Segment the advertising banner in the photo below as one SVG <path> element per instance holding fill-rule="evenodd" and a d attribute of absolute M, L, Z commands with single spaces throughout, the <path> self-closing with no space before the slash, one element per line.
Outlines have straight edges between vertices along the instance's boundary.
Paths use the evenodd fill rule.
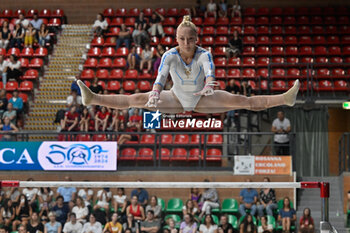
<path fill-rule="evenodd" d="M 79 170 L 92 171 L 115 171 L 117 168 L 117 142 L 66 142 L 46 141 L 44 142 L 0 142 L 0 170 L 38 170 L 75 171 Z"/>

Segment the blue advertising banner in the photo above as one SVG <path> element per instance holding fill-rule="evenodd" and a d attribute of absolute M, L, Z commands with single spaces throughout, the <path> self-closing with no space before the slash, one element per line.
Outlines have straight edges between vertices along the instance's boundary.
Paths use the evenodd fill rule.
<path fill-rule="evenodd" d="M 66 170 L 77 171 L 75 170 L 96 171 L 115 171 L 117 168 L 117 146 L 116 142 L 62 142 L 49 141 L 45 142 L 0 142 L 0 170 L 59 170 L 61 171 Z"/>

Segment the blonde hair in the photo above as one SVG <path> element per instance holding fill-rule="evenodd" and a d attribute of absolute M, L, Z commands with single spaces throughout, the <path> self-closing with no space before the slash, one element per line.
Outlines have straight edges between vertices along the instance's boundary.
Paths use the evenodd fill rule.
<path fill-rule="evenodd" d="M 183 18 L 182 22 L 181 22 L 177 28 L 178 31 L 180 27 L 190 27 L 197 36 L 197 28 L 195 24 L 191 21 L 191 19 L 190 15 L 185 15 Z"/>

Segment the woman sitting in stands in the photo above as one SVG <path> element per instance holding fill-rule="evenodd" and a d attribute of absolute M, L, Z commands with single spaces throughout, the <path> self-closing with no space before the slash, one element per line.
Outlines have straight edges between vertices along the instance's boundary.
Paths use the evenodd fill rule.
<path fill-rule="evenodd" d="M 296 220 L 296 212 L 290 205 L 290 201 L 289 197 L 285 197 L 283 200 L 283 207 L 284 208 L 280 209 L 278 216 L 278 220 L 282 226 L 283 231 L 281 232 L 285 233 L 289 233 L 291 229 L 291 227 L 294 223 Z"/>
<path fill-rule="evenodd" d="M 133 215 L 135 220 L 138 220 L 143 221 L 145 218 L 145 212 L 143 207 L 139 204 L 138 203 L 138 198 L 137 196 L 133 196 L 131 200 L 131 204 L 126 208 L 127 215 L 131 214 Z"/>
<path fill-rule="evenodd" d="M 311 210 L 309 208 L 305 208 L 303 212 L 303 216 L 300 218 L 299 227 L 299 233 L 313 233 L 315 232 L 314 225 L 314 221 L 312 217 L 311 216 Z"/>
<path fill-rule="evenodd" d="M 257 231 L 255 224 L 254 224 L 252 215 L 248 214 L 247 214 L 244 218 L 242 222 L 239 227 L 240 231 L 240 233 L 256 233 Z"/>

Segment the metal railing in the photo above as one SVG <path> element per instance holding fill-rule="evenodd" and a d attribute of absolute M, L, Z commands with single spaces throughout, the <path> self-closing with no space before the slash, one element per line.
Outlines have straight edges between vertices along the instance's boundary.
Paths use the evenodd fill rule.
<path fill-rule="evenodd" d="M 94 135 L 103 135 L 107 141 L 117 141 L 118 136 L 123 134 L 134 135 L 139 135 L 137 142 L 118 145 L 120 153 L 125 148 L 135 148 L 137 152 L 134 164 L 122 166 L 125 170 L 135 169 L 135 164 L 137 167 L 160 168 L 169 168 L 169 161 L 172 167 L 174 162 L 171 150 L 177 148 L 182 148 L 186 149 L 187 153 L 186 161 L 191 162 L 188 166 L 186 163 L 175 164 L 177 169 L 191 168 L 202 169 L 210 167 L 213 169 L 228 170 L 232 170 L 235 155 L 260 155 L 268 147 L 270 147 L 269 151 L 273 151 L 271 148 L 274 148 L 274 133 L 270 132 L 180 132 L 157 132 L 155 133 L 145 132 L 59 132 L 46 131 L 44 132 L 24 132 L 10 133 L 0 132 L 2 136 L 2 140 L 7 137 L 9 141 L 31 141 L 30 138 L 34 136 L 40 136 L 45 135 L 59 137 L 63 140 L 70 141 L 79 141 L 78 134 L 86 134 L 90 135 L 90 140 L 93 140 Z M 145 161 L 142 160 L 138 162 L 137 158 L 140 156 L 137 149 L 150 148 L 154 151 L 152 159 Z M 208 150 L 214 148 L 221 150 L 221 155 L 217 156 L 221 159 L 213 161 L 208 158 Z M 289 133 L 290 144 L 284 146 L 289 147 L 290 155 L 295 156 L 295 133 Z M 199 153 L 198 160 L 189 160 L 189 150 L 194 148 L 198 149 Z M 175 137 L 180 134 L 184 135 L 188 135 L 189 140 L 182 143 L 174 141 Z M 170 159 L 166 160 L 162 159 L 161 152 L 162 148 L 168 148 L 170 151 Z M 161 137 L 166 134 L 172 136 L 172 143 L 162 143 Z M 221 135 L 223 141 L 215 142 L 210 142 L 209 137 L 212 135 Z M 142 142 L 143 135 L 154 135 L 154 141 L 148 142 Z M 192 135 L 199 135 L 196 142 L 191 141 Z M 273 153 L 266 153 L 265 151 L 264 155 L 273 155 Z M 221 163 L 222 159 L 227 162 Z M 124 161 L 120 159 L 119 163 Z M 295 166 L 292 167 L 295 171 Z"/>
<path fill-rule="evenodd" d="M 341 174 L 343 172 L 350 171 L 350 132 L 346 133 L 344 133 L 341 137 L 339 141 L 339 174 Z"/>

